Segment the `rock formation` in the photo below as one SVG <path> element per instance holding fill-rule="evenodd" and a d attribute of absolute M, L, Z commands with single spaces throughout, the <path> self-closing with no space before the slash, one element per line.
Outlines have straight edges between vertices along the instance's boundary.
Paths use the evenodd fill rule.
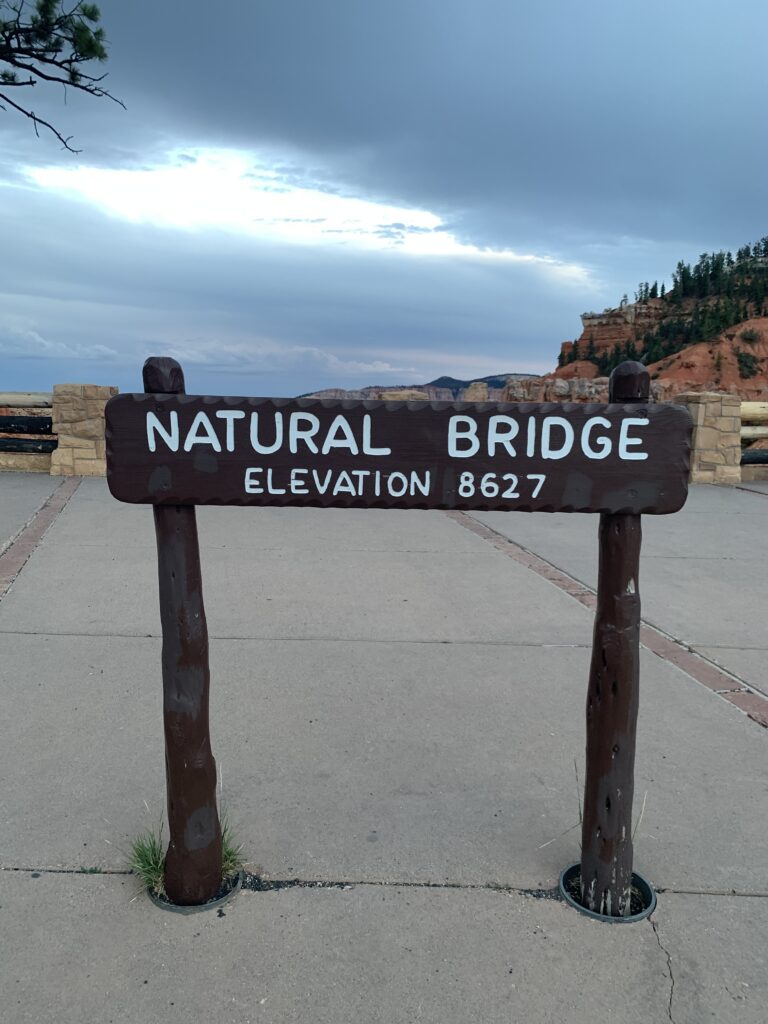
<path fill-rule="evenodd" d="M 511 373 L 468 381 L 464 381 L 449 377 L 442 377 L 427 384 L 396 387 L 388 386 L 371 386 L 356 390 L 326 389 L 301 397 L 342 400 L 368 400 L 372 399 L 409 401 L 416 400 L 443 401 L 469 401 L 473 402 L 492 401 L 502 401 L 507 386 L 513 382 L 539 379 L 532 375 Z"/>
<path fill-rule="evenodd" d="M 688 391 L 724 392 L 738 396 L 745 400 L 765 400 L 768 396 L 768 317 L 756 317 L 741 322 L 707 341 L 700 342 L 648 365 L 652 381 L 662 385 L 663 393 L 668 397 Z M 606 316 L 602 323 L 590 322 L 587 344 L 591 344 L 597 355 L 612 351 L 629 322 Z M 584 384 L 598 381 L 599 370 L 593 361 L 580 359 L 562 366 L 540 380 L 547 390 L 546 381 L 557 380 L 563 383 Z M 642 359 L 644 347 L 643 339 L 632 336 L 620 344 L 625 346 L 629 340 L 635 344 L 638 357 Z M 577 342 L 579 352 L 585 351 L 586 327 Z M 562 350 L 566 355 L 572 351 L 574 343 L 565 343 Z M 516 385 L 510 384 L 507 391 L 513 394 Z M 576 386 L 574 394 L 583 394 Z M 624 314 L 625 310 L 612 311 Z"/>

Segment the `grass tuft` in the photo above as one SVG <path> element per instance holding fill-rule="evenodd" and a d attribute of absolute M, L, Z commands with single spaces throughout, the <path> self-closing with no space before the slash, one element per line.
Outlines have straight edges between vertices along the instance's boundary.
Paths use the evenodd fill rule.
<path fill-rule="evenodd" d="M 138 878 L 142 886 L 159 896 L 165 896 L 164 881 L 165 851 L 161 824 L 156 830 L 148 829 L 133 841 L 129 859 L 129 867 Z M 238 843 L 231 826 L 223 814 L 221 820 L 222 842 L 222 880 L 228 879 L 242 869 L 244 861 L 242 843 Z"/>
<path fill-rule="evenodd" d="M 143 887 L 160 896 L 165 895 L 164 884 L 164 874 L 165 852 L 162 836 L 162 827 L 158 827 L 157 831 L 149 829 L 133 841 L 129 861 L 129 867 L 139 879 Z"/>
<path fill-rule="evenodd" d="M 221 820 L 222 842 L 222 878 L 227 879 L 242 869 L 244 862 L 242 843 L 238 843 L 232 827 L 225 814 L 222 814 Z"/>

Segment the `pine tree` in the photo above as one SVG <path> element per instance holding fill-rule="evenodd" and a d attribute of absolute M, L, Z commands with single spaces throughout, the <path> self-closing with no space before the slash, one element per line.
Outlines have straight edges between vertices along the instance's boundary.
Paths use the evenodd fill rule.
<path fill-rule="evenodd" d="M 40 125 L 53 133 L 66 149 L 77 153 L 70 144 L 71 137 L 65 137 L 54 126 L 27 107 L 11 98 L 11 93 L 18 95 L 15 90 L 51 83 L 73 88 L 96 97 L 106 97 L 124 106 L 103 87 L 104 75 L 93 75 L 83 70 L 83 66 L 107 60 L 105 30 L 99 26 L 100 12 L 96 5 L 79 0 L 68 10 L 63 0 L 36 0 L 32 7 L 24 0 L 0 0 L 0 110 L 10 108 L 32 121 L 36 134 Z"/>

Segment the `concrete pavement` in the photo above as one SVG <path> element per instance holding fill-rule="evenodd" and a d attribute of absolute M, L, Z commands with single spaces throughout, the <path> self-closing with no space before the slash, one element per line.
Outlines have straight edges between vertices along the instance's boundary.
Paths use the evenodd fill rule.
<path fill-rule="evenodd" d="M 5 549 L 30 520 L 35 513 L 61 482 L 62 478 L 36 473 L 3 473 L 0 479 L 0 554 Z"/>
<path fill-rule="evenodd" d="M 243 892 L 224 911 L 185 918 L 155 910 L 122 872 L 131 836 L 160 818 L 164 796 L 157 595 L 151 511 L 114 503 L 101 480 L 84 480 L 0 604 L 0 724 L 1 830 L 0 921 L 10 954 L 0 966 L 0 990 L 12 1021 L 167 1021 L 176 1020 L 335 1022 L 592 1021 L 763 1022 L 768 1001 L 767 731 L 670 663 L 644 651 L 636 785 L 637 867 L 663 890 L 652 921 L 630 926 L 594 923 L 547 895 L 562 867 L 578 858 L 578 777 L 583 780 L 583 716 L 592 621 L 590 610 L 443 514 L 375 511 L 200 509 L 198 514 L 211 647 L 213 744 L 223 775 L 224 800 L 255 872 L 296 883 L 277 892 Z M 689 506 L 677 516 L 644 519 L 643 613 L 672 635 L 727 654 L 730 671 L 748 633 L 762 649 L 765 494 L 694 487 Z M 595 516 L 477 516 L 587 582 L 596 547 Z M 740 615 L 727 604 L 740 580 Z"/>
<path fill-rule="evenodd" d="M 739 488 L 692 487 L 684 511 L 674 516 L 644 516 L 640 582 L 643 617 L 764 693 L 768 694 L 768 589 L 765 585 L 768 545 L 765 523 L 768 518 L 768 485 L 758 483 Z M 597 578 L 597 523 L 595 517 L 574 515 L 529 516 L 479 512 L 473 517 L 594 588 Z"/>

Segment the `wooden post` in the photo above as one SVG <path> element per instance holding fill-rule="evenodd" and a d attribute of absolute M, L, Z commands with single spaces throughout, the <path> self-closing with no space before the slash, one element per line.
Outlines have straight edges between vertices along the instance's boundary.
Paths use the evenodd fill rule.
<path fill-rule="evenodd" d="M 209 731 L 209 683 L 208 636 L 204 607 L 195 510 L 194 506 L 153 506 L 158 556 L 160 609 L 163 639 L 162 658 L 168 817 L 170 840 L 165 863 L 165 888 L 168 899 L 179 905 L 202 904 L 214 896 L 222 882 L 222 836 L 216 804 L 216 766 L 211 749 Z M 185 390 L 183 371 L 174 359 L 153 357 L 146 360 L 143 370 L 144 391 L 150 393 L 183 394 Z"/>
<path fill-rule="evenodd" d="M 639 648 L 640 600 L 638 579 L 642 521 L 639 515 L 601 514 L 599 529 L 599 566 L 597 603 L 586 711 L 586 768 L 581 857 L 581 895 L 583 905 L 594 912 L 617 917 L 630 915 L 630 892 L 633 858 L 632 835 L 632 810 L 634 787 L 634 768 L 639 689 Z M 641 363 L 626 361 L 612 372 L 609 385 L 609 401 L 617 403 L 648 403 L 650 391 L 649 373 Z"/>

